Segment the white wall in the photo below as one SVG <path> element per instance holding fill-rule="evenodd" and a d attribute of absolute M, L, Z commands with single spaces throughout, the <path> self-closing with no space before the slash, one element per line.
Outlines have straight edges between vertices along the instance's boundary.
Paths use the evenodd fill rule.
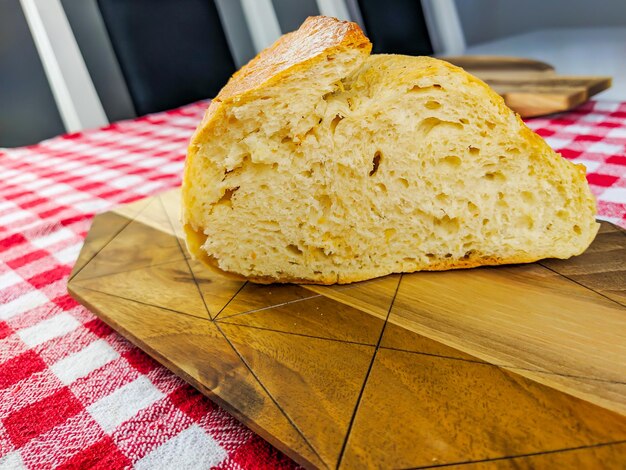
<path fill-rule="evenodd" d="M 467 44 L 471 45 L 507 36 L 519 34 L 533 30 L 557 27 L 626 26 L 626 0 L 466 0 L 456 0 L 459 15 L 464 32 Z"/>

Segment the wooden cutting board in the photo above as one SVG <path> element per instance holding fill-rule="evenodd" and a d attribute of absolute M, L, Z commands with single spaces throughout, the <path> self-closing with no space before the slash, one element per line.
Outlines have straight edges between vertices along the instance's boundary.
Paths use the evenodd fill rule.
<path fill-rule="evenodd" d="M 598 237 L 584 255 L 567 261 L 547 260 L 535 264 L 390 276 L 346 286 L 257 285 L 230 280 L 188 258 L 179 223 L 179 194 L 178 189 L 96 216 L 69 282 L 70 294 L 128 339 L 233 414 L 260 435 L 306 467 L 333 468 L 428 468 L 444 465 L 475 463 L 470 468 L 625 468 L 626 461 L 626 232 L 604 221 Z"/>
<path fill-rule="evenodd" d="M 482 79 L 504 98 L 506 104 L 524 118 L 528 118 L 570 110 L 586 102 L 594 95 L 609 88 L 611 84 L 611 78 L 604 76 L 572 76 L 558 75 L 551 65 L 535 60 L 513 57 L 487 56 L 459 56 L 457 57 L 444 57 L 443 59 L 463 68 L 472 74 Z"/>

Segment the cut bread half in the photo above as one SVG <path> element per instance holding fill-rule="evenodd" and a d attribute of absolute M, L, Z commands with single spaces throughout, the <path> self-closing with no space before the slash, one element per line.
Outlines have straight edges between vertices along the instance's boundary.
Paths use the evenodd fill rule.
<path fill-rule="evenodd" d="M 509 263 L 525 263 L 548 257 L 565 258 L 582 253 L 592 241 L 599 227 L 595 220 L 595 203 L 586 182 L 584 167 L 564 160 L 522 122 L 486 84 L 459 68 L 434 58 L 370 54 L 371 45 L 356 24 L 323 17 L 312 17 L 295 32 L 285 35 L 236 73 L 211 104 L 190 143 L 183 183 L 183 220 L 190 253 L 210 265 L 257 282 L 348 283 L 399 272 L 452 269 Z"/>

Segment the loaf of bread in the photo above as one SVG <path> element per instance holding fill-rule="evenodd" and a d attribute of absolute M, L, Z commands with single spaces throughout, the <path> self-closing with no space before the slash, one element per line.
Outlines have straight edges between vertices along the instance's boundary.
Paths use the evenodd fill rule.
<path fill-rule="evenodd" d="M 285 35 L 236 73 L 212 102 L 190 143 L 183 181 L 183 220 L 189 252 L 209 265 L 256 282 L 348 283 L 400 272 L 442 270 L 509 263 L 526 263 L 548 257 L 567 258 L 584 252 L 600 227 L 595 220 L 595 203 L 586 182 L 584 167 L 565 160 L 524 124 L 486 84 L 460 69 L 436 58 L 370 54 L 371 44 L 356 24 L 325 17 L 311 17 L 296 32 Z"/>

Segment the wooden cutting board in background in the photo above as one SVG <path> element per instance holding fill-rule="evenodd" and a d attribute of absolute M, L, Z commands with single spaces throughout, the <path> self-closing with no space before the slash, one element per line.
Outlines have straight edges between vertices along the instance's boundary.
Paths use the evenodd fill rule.
<path fill-rule="evenodd" d="M 533 264 L 390 276 L 346 286 L 257 285 L 231 280 L 190 259 L 181 237 L 178 189 L 96 216 L 69 282 L 69 293 L 120 333 L 226 409 L 259 434 L 307 468 L 403 468 L 475 463 L 471 468 L 624 468 L 626 453 L 626 231 L 604 222 L 598 237 L 584 255 L 566 261 L 548 260 Z"/>
<path fill-rule="evenodd" d="M 611 84 L 611 78 L 603 76 L 576 76 L 558 75 L 551 65 L 536 60 L 513 57 L 485 56 L 455 56 L 441 58 L 463 68 L 470 73 L 480 78 L 488 84 L 503 97 L 507 105 L 522 117 L 526 118 L 566 111 L 582 104 L 598 93 L 609 88 Z"/>

